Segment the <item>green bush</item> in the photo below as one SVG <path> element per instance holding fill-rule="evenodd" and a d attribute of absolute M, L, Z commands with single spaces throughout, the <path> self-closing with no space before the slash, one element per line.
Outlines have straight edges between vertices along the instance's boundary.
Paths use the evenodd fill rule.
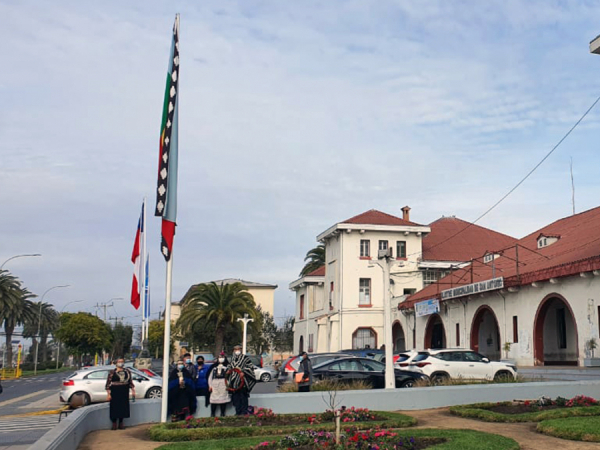
<path fill-rule="evenodd" d="M 596 417 L 570 417 L 570 418 L 547 420 L 540 422 L 537 426 L 536 430 L 541 433 L 564 439 L 573 440 L 593 442 L 600 442 L 600 420 Z"/>
<path fill-rule="evenodd" d="M 364 381 L 358 380 L 347 383 L 342 383 L 331 380 L 320 380 L 313 383 L 310 390 L 314 392 L 333 391 L 360 390 L 372 389 L 372 385 L 369 383 Z M 298 385 L 295 383 L 285 383 L 279 387 L 279 392 L 283 392 L 287 393 L 294 392 L 298 392 Z"/>
<path fill-rule="evenodd" d="M 600 406 L 561 408 L 542 411 L 535 411 L 519 414 L 505 414 L 492 411 L 489 409 L 498 405 L 509 405 L 513 402 L 501 402 L 497 403 L 483 403 L 467 405 L 454 406 L 450 408 L 450 413 L 462 417 L 478 419 L 483 421 L 490 422 L 518 423 L 521 422 L 537 422 L 545 420 L 581 416 L 596 416 L 600 415 Z"/>
<path fill-rule="evenodd" d="M 242 426 L 203 428 L 174 428 L 169 424 L 163 424 L 152 426 L 149 430 L 150 438 L 155 441 L 166 442 L 189 441 L 212 439 L 225 439 L 237 437 L 244 437 L 286 434 L 305 429 L 310 425 L 308 419 L 310 415 L 294 415 L 306 418 L 306 423 L 298 425 L 254 426 Z M 372 412 L 385 420 L 362 422 L 352 422 L 342 425 L 344 429 L 357 426 L 361 429 L 367 429 L 379 426 L 389 428 L 402 428 L 416 425 L 417 421 L 412 417 L 397 413 L 383 412 Z M 309 426 L 316 431 L 331 431 L 335 429 L 335 423 L 332 422 Z"/>

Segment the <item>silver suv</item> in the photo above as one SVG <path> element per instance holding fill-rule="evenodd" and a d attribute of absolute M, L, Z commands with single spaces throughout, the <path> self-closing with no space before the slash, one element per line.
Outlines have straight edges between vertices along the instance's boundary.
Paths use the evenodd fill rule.
<path fill-rule="evenodd" d="M 60 395 L 60 401 L 63 403 L 71 403 L 74 394 L 79 394 L 83 396 L 82 402 L 84 406 L 94 402 L 107 402 L 107 393 L 105 387 L 107 378 L 110 370 L 114 369 L 114 366 L 95 366 L 79 370 L 63 380 Z M 158 398 L 162 397 L 162 377 L 150 377 L 134 368 L 129 368 L 132 374 L 134 382 L 136 394 L 136 399 L 149 398 Z"/>

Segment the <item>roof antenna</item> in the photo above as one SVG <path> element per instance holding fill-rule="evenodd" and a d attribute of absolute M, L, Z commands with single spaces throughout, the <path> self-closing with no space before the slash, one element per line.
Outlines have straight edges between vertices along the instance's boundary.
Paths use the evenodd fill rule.
<path fill-rule="evenodd" d="M 575 189 L 573 173 L 573 159 L 574 158 L 570 157 L 570 171 L 572 190 L 572 214 L 575 215 Z"/>

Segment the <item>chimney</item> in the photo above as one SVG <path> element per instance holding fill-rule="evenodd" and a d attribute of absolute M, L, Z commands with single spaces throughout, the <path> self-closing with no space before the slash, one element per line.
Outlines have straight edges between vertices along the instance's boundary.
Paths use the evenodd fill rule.
<path fill-rule="evenodd" d="M 410 221 L 410 209 L 412 209 L 408 206 L 406 206 L 401 209 L 403 214 L 402 217 L 402 219 L 406 221 Z"/>

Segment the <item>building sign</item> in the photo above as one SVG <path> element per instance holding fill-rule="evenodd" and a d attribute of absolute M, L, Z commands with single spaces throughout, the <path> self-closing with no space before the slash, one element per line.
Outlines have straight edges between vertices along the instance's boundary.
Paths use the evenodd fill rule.
<path fill-rule="evenodd" d="M 441 296 L 442 300 L 446 300 L 454 298 L 500 289 L 504 287 L 503 281 L 503 277 L 501 277 L 466 285 L 460 286 L 450 289 L 442 291 Z"/>
<path fill-rule="evenodd" d="M 439 301 L 436 299 L 431 299 L 425 301 L 419 302 L 415 304 L 416 317 L 420 317 L 430 315 L 439 312 Z"/>

